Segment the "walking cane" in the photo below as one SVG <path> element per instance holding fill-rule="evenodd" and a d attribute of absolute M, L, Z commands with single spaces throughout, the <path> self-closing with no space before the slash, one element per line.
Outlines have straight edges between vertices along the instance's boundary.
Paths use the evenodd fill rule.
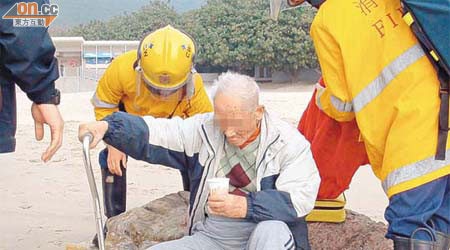
<path fill-rule="evenodd" d="M 93 139 L 93 135 L 91 133 L 87 133 L 82 137 L 83 151 L 83 156 L 85 168 L 86 172 L 91 193 L 93 200 L 95 214 L 96 228 L 100 250 L 105 250 L 105 242 L 103 230 L 103 224 L 101 210 L 101 206 L 99 197 L 92 169 L 91 161 L 90 156 L 90 149 L 89 145 Z"/>

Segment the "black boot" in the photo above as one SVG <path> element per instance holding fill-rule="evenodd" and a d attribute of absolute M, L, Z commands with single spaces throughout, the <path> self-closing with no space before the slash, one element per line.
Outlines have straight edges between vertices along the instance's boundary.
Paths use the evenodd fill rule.
<path fill-rule="evenodd" d="M 108 169 L 102 169 L 102 184 L 104 200 L 105 216 L 108 218 L 118 215 L 126 211 L 126 191 L 127 187 L 126 178 L 126 169 L 121 165 L 122 176 L 115 175 L 110 173 Z"/>
<path fill-rule="evenodd" d="M 404 237 L 396 236 L 395 236 L 393 242 L 394 240 L 394 250 L 437 250 L 437 245 L 435 241 L 429 241 L 413 239 Z"/>
<path fill-rule="evenodd" d="M 108 169 L 101 169 L 102 179 L 102 185 L 104 201 L 105 216 L 109 219 L 109 218 L 120 214 L 126 211 L 126 190 L 127 186 L 126 179 L 126 169 L 121 165 L 122 176 L 115 175 L 110 173 Z M 98 238 L 96 234 L 92 242 L 98 248 Z M 105 224 L 104 231 L 104 238 L 106 238 L 107 229 Z"/>
<path fill-rule="evenodd" d="M 442 232 L 436 232 L 437 250 L 449 250 L 450 248 L 450 235 Z"/>

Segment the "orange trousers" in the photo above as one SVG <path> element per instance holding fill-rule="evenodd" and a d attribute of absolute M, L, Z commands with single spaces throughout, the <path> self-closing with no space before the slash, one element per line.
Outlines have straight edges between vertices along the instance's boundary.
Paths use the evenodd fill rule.
<path fill-rule="evenodd" d="M 312 153 L 317 165 L 321 178 L 321 183 L 317 199 L 333 199 L 337 197 L 348 188 L 352 178 L 359 166 L 364 165 L 369 163 L 363 142 L 359 140 L 360 132 L 355 120 L 348 122 L 338 122 L 328 116 L 318 108 L 315 102 L 316 90 L 309 103 L 298 124 L 298 129 L 311 144 Z M 323 80 L 320 78 L 319 83 L 324 86 Z"/>

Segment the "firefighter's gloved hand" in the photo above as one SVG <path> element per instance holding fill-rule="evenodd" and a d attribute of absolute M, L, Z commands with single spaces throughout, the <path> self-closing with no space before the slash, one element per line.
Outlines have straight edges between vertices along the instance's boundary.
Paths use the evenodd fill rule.
<path fill-rule="evenodd" d="M 108 129 L 108 123 L 105 121 L 95 121 L 97 122 L 85 123 L 79 125 L 79 129 L 78 136 L 81 142 L 86 134 L 91 133 L 93 137 L 90 146 L 91 149 L 96 147 L 97 145 L 103 138 Z"/>
<path fill-rule="evenodd" d="M 57 106 L 53 104 L 37 104 L 33 103 L 31 109 L 32 116 L 34 120 L 35 126 L 35 136 L 38 141 L 42 140 L 44 136 L 44 124 L 46 124 L 50 127 L 51 135 L 51 142 L 49 146 L 46 150 L 42 155 L 41 158 L 44 162 L 48 162 L 62 145 L 63 135 L 64 122 L 61 116 Z"/>
<path fill-rule="evenodd" d="M 125 169 L 127 166 L 127 159 L 126 154 L 123 153 L 117 149 L 112 146 L 109 145 L 107 146 L 108 150 L 108 160 L 107 158 L 108 167 L 109 171 L 113 174 L 120 176 L 122 176 L 121 163 L 121 161 Z"/>

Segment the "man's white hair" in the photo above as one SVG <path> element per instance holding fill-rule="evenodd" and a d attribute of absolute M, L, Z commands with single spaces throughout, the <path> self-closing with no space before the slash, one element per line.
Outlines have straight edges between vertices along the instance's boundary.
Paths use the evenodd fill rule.
<path fill-rule="evenodd" d="M 225 73 L 222 73 L 214 83 L 213 96 L 213 100 L 218 94 L 222 94 L 230 96 L 234 96 L 242 100 L 245 111 L 255 111 L 259 103 L 259 87 L 255 80 L 251 77 L 237 73 L 229 71 Z"/>

